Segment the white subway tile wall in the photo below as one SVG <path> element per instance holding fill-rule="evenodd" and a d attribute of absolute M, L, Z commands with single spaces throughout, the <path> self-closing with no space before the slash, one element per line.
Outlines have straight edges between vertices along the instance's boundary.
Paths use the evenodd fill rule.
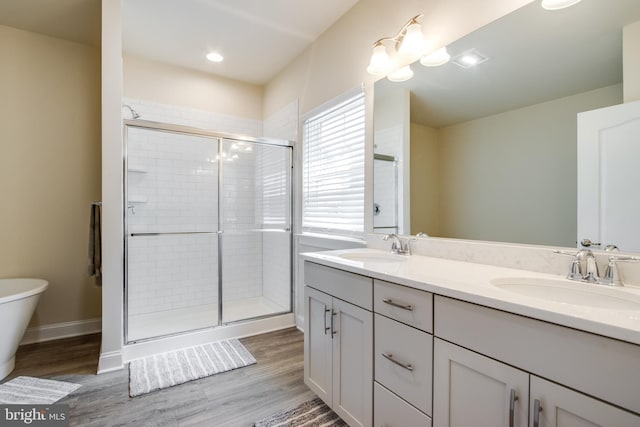
<path fill-rule="evenodd" d="M 289 150 L 278 147 L 265 147 L 225 140 L 222 144 L 222 216 L 220 225 L 225 233 L 222 238 L 223 267 L 223 299 L 228 302 L 264 296 L 284 311 L 290 311 L 290 238 L 288 233 L 260 232 L 264 228 L 290 227 L 290 189 Z M 217 139 L 208 138 L 130 127 L 128 131 L 128 203 L 128 233 L 216 232 L 219 226 L 217 198 L 218 184 Z M 193 307 L 205 307 L 209 310 L 218 303 L 218 234 L 179 234 L 181 235 L 128 237 L 128 315 L 134 316 Z M 125 99 L 144 119 L 216 130 L 220 132 L 261 136 L 262 122 L 139 100 Z M 295 139 L 297 132 L 297 101 L 276 114 L 268 122 L 274 137 Z M 199 327 L 214 326 L 217 321 L 217 313 L 212 313 L 207 323 Z M 129 112 L 122 110 L 125 118 Z"/>

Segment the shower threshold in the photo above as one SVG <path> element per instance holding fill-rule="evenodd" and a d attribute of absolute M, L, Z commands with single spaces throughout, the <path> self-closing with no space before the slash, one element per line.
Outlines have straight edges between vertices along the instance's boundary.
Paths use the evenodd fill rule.
<path fill-rule="evenodd" d="M 129 316 L 128 331 L 128 338 L 130 342 L 191 331 L 215 326 L 218 318 L 218 309 L 217 304 L 207 304 L 194 307 L 190 307 Z M 256 297 L 240 300 L 224 301 L 223 306 L 223 323 L 228 323 L 286 312 L 287 308 L 283 307 L 264 297 Z"/>

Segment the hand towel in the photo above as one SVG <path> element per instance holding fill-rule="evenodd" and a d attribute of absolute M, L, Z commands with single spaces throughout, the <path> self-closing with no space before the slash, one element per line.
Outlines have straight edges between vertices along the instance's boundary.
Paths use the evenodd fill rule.
<path fill-rule="evenodd" d="M 88 256 L 88 274 L 95 277 L 95 282 L 96 286 L 102 286 L 101 273 L 101 208 L 100 203 L 92 203 L 91 210 L 89 235 Z"/>

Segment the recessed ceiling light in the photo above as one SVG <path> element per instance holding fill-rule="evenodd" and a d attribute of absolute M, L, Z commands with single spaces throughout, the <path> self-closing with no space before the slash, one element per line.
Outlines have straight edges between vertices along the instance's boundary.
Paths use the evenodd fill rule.
<path fill-rule="evenodd" d="M 224 59 L 224 57 L 220 54 L 216 52 L 211 52 L 207 54 L 206 57 L 209 61 L 218 63 L 223 61 Z"/>
<path fill-rule="evenodd" d="M 580 2 L 582 0 L 542 0 L 541 6 L 545 9 L 550 10 L 557 10 L 569 7 L 574 5 Z"/>
<path fill-rule="evenodd" d="M 463 68 L 468 68 L 476 66 L 482 63 L 487 61 L 489 58 L 475 49 L 471 49 L 458 55 L 451 60 L 453 63 Z"/>

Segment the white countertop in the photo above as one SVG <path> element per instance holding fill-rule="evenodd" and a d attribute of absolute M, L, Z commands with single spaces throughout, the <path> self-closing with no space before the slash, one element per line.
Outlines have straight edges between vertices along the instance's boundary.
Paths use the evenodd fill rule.
<path fill-rule="evenodd" d="M 303 259 L 327 266 L 379 279 L 489 307 L 621 340 L 640 345 L 640 310 L 599 308 L 552 301 L 541 298 L 523 295 L 494 286 L 490 281 L 502 278 L 534 278 L 566 281 L 563 276 L 544 274 L 529 271 L 416 255 L 406 256 L 406 261 L 396 262 L 365 262 L 349 260 L 338 255 L 348 253 L 366 253 L 383 254 L 388 252 L 372 249 L 351 249 L 343 250 L 307 253 L 302 254 Z M 617 287 L 613 288 L 603 285 L 576 283 L 590 292 L 599 293 L 625 300 L 640 301 L 640 289 L 636 287 Z"/>

